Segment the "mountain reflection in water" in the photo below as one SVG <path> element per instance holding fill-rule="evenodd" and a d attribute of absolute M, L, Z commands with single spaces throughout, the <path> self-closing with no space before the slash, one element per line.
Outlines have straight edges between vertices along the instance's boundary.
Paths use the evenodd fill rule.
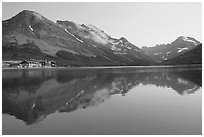
<path fill-rule="evenodd" d="M 202 85 L 202 69 L 194 69 L 162 68 L 153 68 L 149 69 L 139 68 L 124 69 L 44 69 L 40 70 L 36 69 L 14 70 L 3 70 L 2 77 L 2 81 L 3 91 L 2 96 L 3 110 L 2 108 L 3 114 L 13 115 L 18 119 L 24 120 L 26 124 L 31 124 L 43 120 L 46 116 L 55 112 L 71 112 L 80 108 L 84 108 L 92 106 L 96 106 L 105 101 L 111 96 L 116 94 L 120 94 L 124 96 L 133 88 L 140 85 L 146 86 L 147 85 L 154 85 L 158 87 L 171 88 L 180 95 L 194 94 Z"/>

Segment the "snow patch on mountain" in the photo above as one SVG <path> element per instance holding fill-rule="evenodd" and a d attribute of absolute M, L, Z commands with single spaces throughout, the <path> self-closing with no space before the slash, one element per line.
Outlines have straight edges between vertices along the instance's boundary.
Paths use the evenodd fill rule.
<path fill-rule="evenodd" d="M 186 47 L 184 48 L 178 48 L 178 53 L 185 51 L 183 50 L 188 50 L 188 48 Z"/>
<path fill-rule="evenodd" d="M 188 38 L 185 36 L 181 36 L 180 38 L 184 40 L 185 42 Z"/>
<path fill-rule="evenodd" d="M 92 25 L 87 25 L 85 26 L 84 24 L 85 27 L 77 25 L 77 28 L 86 30 L 90 33 L 85 35 L 81 34 L 84 38 L 88 39 L 92 39 L 94 41 L 98 43 L 105 44 L 109 43 L 109 40 L 107 40 L 111 37 L 109 36 L 105 33 L 94 26 Z"/>
<path fill-rule="evenodd" d="M 35 101 L 33 105 L 32 104 L 32 109 L 36 106 Z"/>
<path fill-rule="evenodd" d="M 196 46 L 196 42 L 192 40 L 189 39 L 186 41 L 194 43 Z"/>
<path fill-rule="evenodd" d="M 72 36 L 77 40 L 82 43 L 85 43 L 83 41 L 78 38 L 73 34 L 66 29 L 65 28 L 65 32 L 66 32 Z"/>
<path fill-rule="evenodd" d="M 102 37 L 102 38 L 107 39 L 110 37 L 105 33 L 99 29 L 92 25 L 87 25 L 88 27 Z"/>
<path fill-rule="evenodd" d="M 105 56 L 102 56 L 105 58 L 111 61 L 114 61 L 109 58 Z"/>
<path fill-rule="evenodd" d="M 33 31 L 33 28 L 29 25 L 30 30 Z"/>
<path fill-rule="evenodd" d="M 109 39 L 109 42 L 114 45 L 116 45 L 120 43 L 122 42 L 120 40 L 116 42 L 112 39 Z"/>
<path fill-rule="evenodd" d="M 161 54 L 163 53 L 155 53 L 154 56 Z"/>
<path fill-rule="evenodd" d="M 80 24 L 75 23 L 75 27 L 76 25 L 77 29 L 83 30 L 87 29 Z"/>
<path fill-rule="evenodd" d="M 112 45 L 111 50 L 117 51 L 121 51 L 121 49 L 116 47 L 115 45 Z"/>
<path fill-rule="evenodd" d="M 126 48 L 130 50 L 131 48 L 132 47 L 128 47 Z"/>
<path fill-rule="evenodd" d="M 181 39 L 183 39 L 183 41 L 191 42 L 195 44 L 196 46 L 196 42 L 192 40 L 191 41 L 188 37 L 182 36 L 181 35 Z"/>
<path fill-rule="evenodd" d="M 165 56 L 162 56 L 162 59 L 165 60 L 166 59 Z"/>
<path fill-rule="evenodd" d="M 119 42 L 120 40 L 120 43 L 124 43 L 123 42 L 120 38 Z"/>
<path fill-rule="evenodd" d="M 96 33 L 91 31 L 91 36 L 92 34 L 91 38 L 90 36 L 87 37 L 92 39 L 95 41 L 95 42 L 103 44 L 107 44 L 108 42 L 108 40 L 103 38 L 99 35 Z M 86 37 L 88 36 L 84 36 Z"/>

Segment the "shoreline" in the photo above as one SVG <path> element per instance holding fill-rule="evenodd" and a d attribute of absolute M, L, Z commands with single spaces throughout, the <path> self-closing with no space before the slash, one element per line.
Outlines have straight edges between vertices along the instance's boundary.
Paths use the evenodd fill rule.
<path fill-rule="evenodd" d="M 2 70 L 12 70 L 17 69 L 21 70 L 26 69 L 95 69 L 99 68 L 97 69 L 113 68 L 167 68 L 182 67 L 202 67 L 202 64 L 192 64 L 188 65 L 162 65 L 146 66 L 99 66 L 91 67 L 89 66 L 85 67 L 87 66 L 73 67 L 38 67 L 22 68 L 14 67 L 2 68 Z"/>

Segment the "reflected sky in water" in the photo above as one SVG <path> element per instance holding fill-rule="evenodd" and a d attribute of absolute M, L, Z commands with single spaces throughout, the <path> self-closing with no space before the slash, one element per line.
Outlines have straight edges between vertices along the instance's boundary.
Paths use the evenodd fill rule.
<path fill-rule="evenodd" d="M 202 72 L 201 68 L 190 68 L 192 69 L 182 68 L 114 68 L 98 69 L 40 69 L 8 70 L 3 70 L 2 75 L 2 110 L 3 114 L 2 123 L 2 128 L 3 134 L 201 134 L 202 123 L 201 106 L 202 98 L 201 94 L 202 80 Z"/>

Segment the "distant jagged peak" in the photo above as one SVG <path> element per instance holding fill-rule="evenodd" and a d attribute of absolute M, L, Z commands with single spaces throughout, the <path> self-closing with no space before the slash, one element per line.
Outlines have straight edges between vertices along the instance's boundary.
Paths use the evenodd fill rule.
<path fill-rule="evenodd" d="M 122 41 L 122 43 L 128 43 L 129 42 L 125 37 L 121 37 L 122 38 L 118 39 Z"/>
<path fill-rule="evenodd" d="M 187 36 L 179 36 L 178 39 L 185 40 L 189 39 L 188 38 Z"/>
<path fill-rule="evenodd" d="M 195 39 L 191 37 L 185 36 L 180 36 L 174 41 L 179 41 L 190 42 L 194 44 L 195 45 L 197 45 L 201 43 Z"/>

